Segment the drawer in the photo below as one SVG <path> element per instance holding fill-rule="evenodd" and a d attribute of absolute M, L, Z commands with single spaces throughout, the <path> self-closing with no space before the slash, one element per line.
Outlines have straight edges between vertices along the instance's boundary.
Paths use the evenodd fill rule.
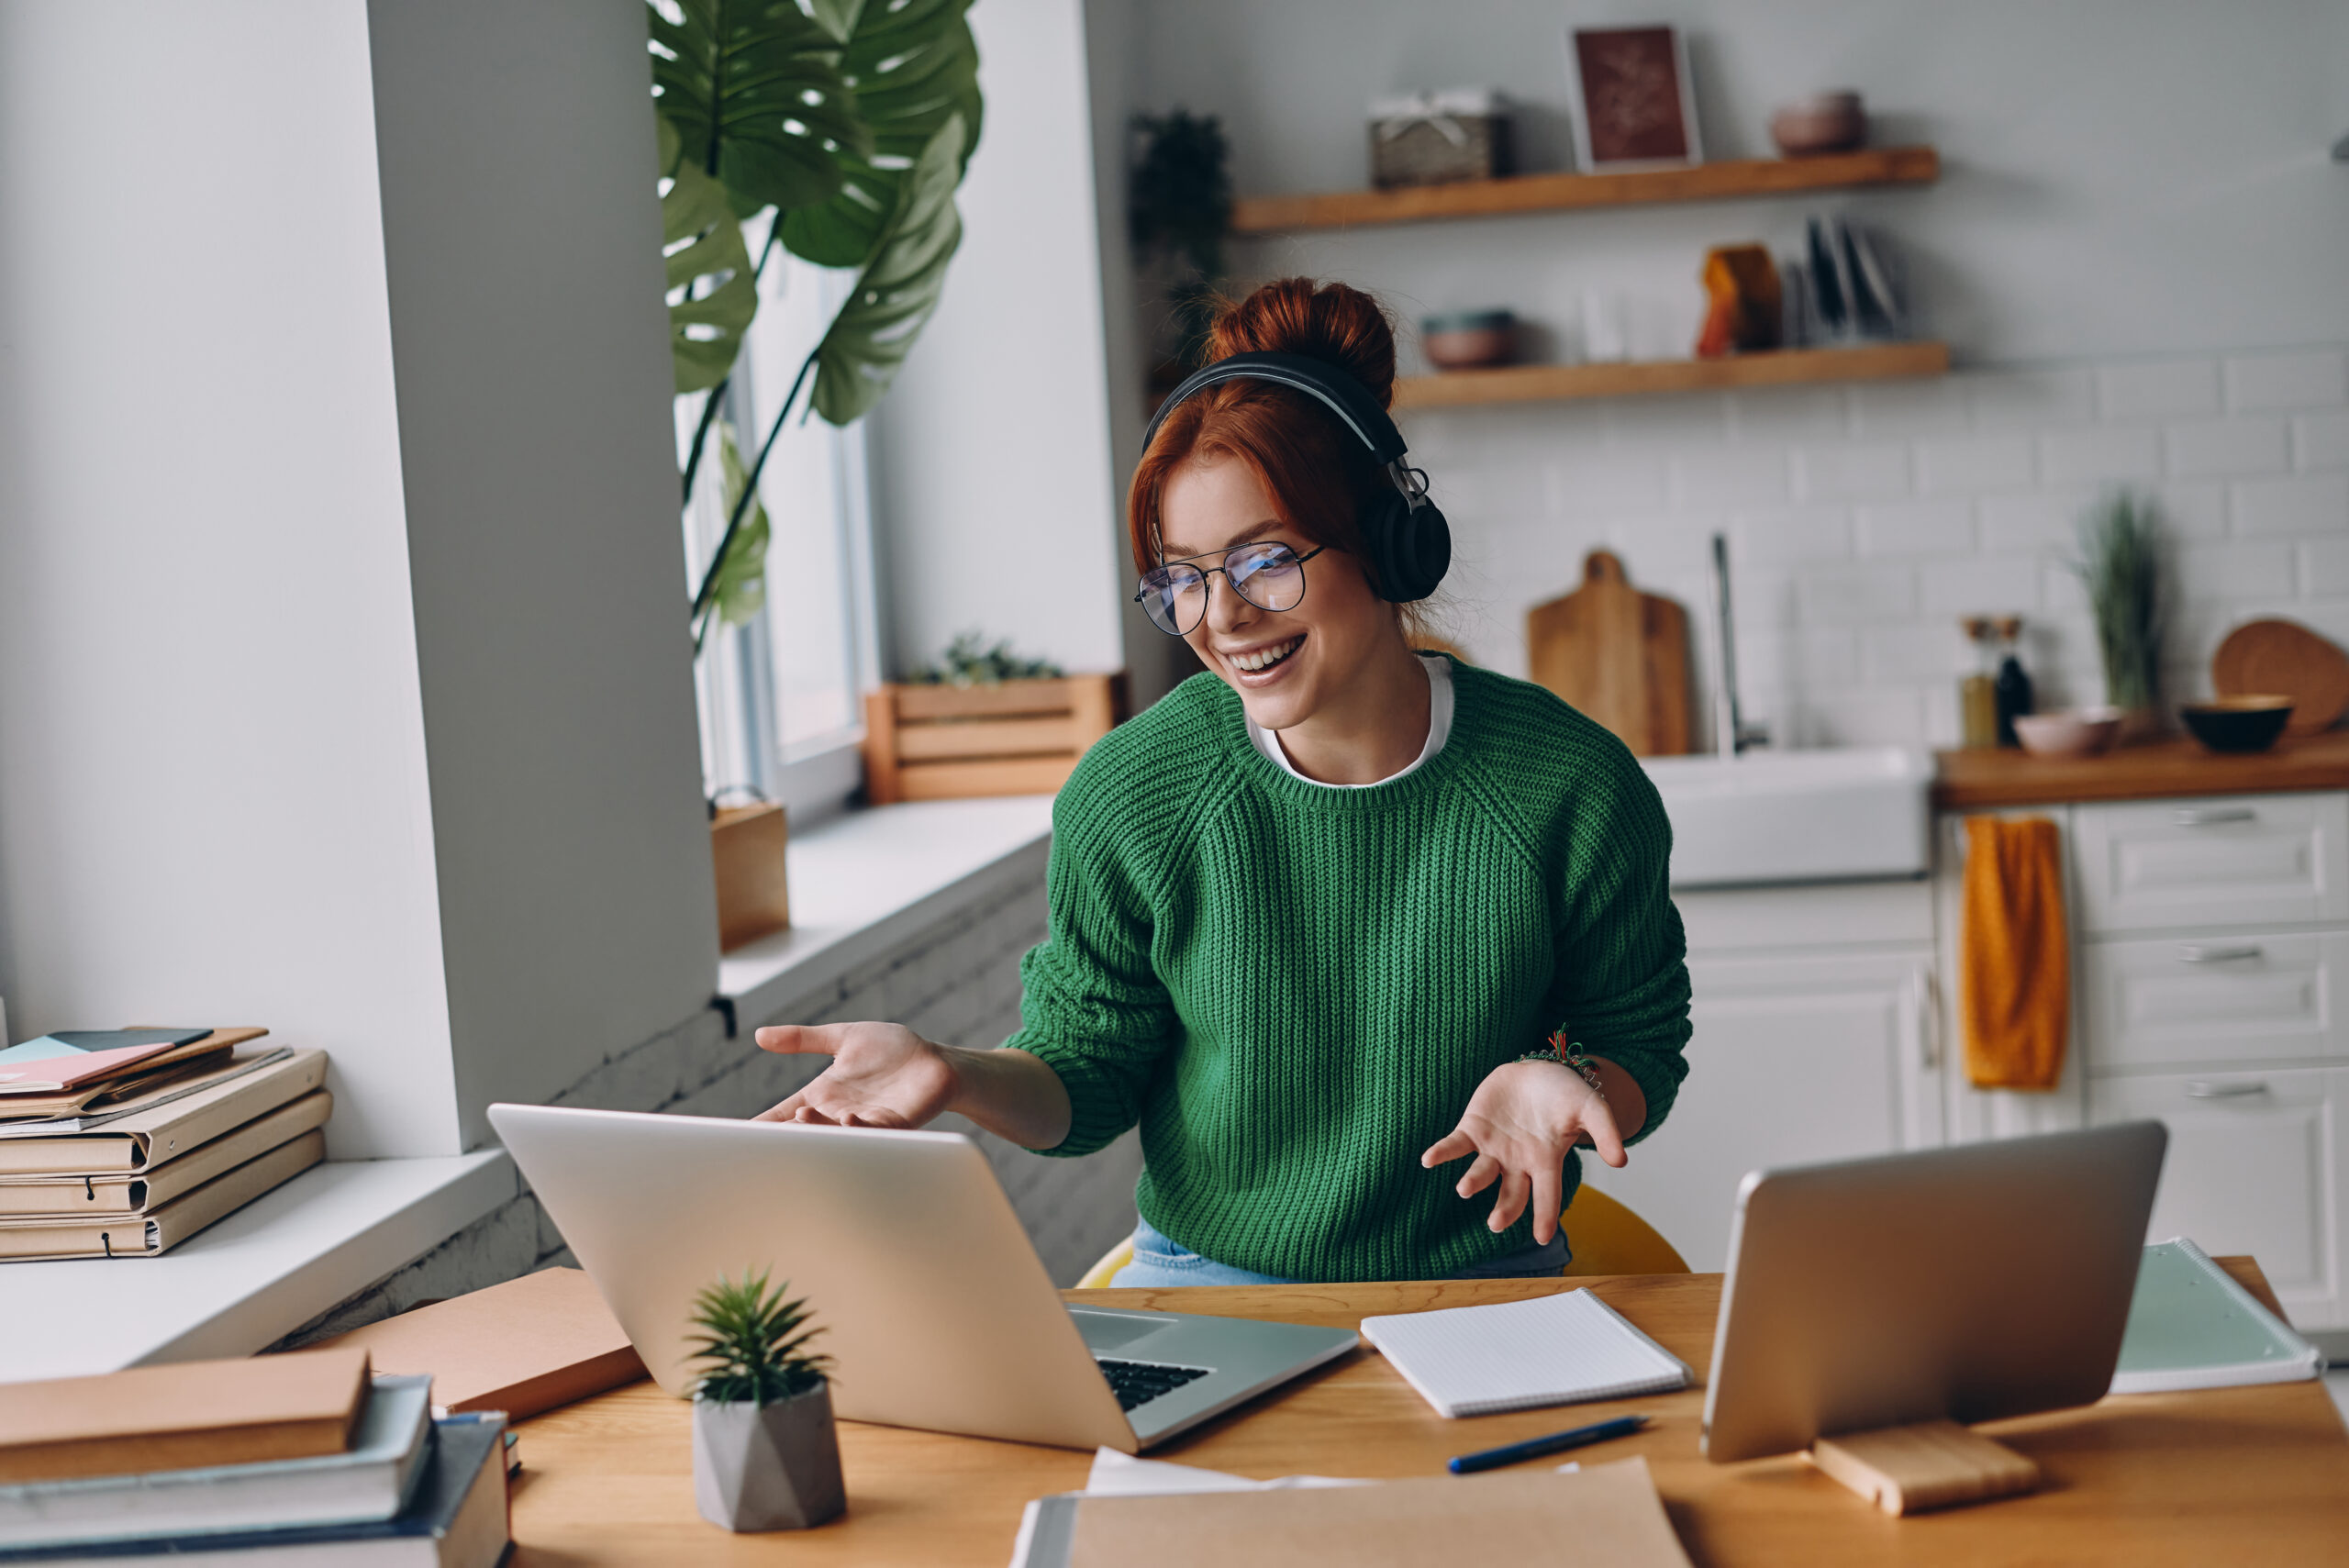
<path fill-rule="evenodd" d="M 2248 1253 L 2255 1257 L 2296 1323 L 2326 1328 L 2340 1319 L 2338 1232 L 2341 1174 L 2337 1121 L 2349 1071 L 2289 1069 L 2269 1072 L 2150 1075 L 2090 1083 L 2090 1120 L 2101 1124 L 2151 1118 L 2167 1125 L 2170 1139 L 2148 1234 L 2152 1241 L 2187 1235 L 2211 1253 Z"/>
<path fill-rule="evenodd" d="M 2076 893 L 2076 929 L 2089 933 L 2250 924 L 2303 924 L 2349 919 L 2349 795 L 2325 794 L 2219 797 L 2080 806 L 2074 810 L 2072 840 Z"/>
<path fill-rule="evenodd" d="M 2156 940 L 2108 940 L 2082 944 L 2077 960 L 2082 1034 L 2089 1071 L 2318 1058 L 2348 1054 L 2336 1006 L 2341 980 L 2349 973 L 2349 931 L 2275 935 L 2186 933 Z"/>

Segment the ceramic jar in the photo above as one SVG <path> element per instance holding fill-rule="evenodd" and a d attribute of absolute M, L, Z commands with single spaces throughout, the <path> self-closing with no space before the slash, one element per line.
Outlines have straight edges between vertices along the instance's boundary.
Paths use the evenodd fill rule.
<path fill-rule="evenodd" d="M 703 1518 L 729 1530 L 746 1532 L 809 1528 L 841 1514 L 846 1502 L 828 1382 L 812 1389 L 769 1405 L 695 1400 L 693 1409 L 694 1480 L 697 1507 Z"/>
<path fill-rule="evenodd" d="M 1847 151 L 1860 147 L 1866 135 L 1866 116 L 1858 92 L 1838 91 L 1819 94 L 1777 109 L 1771 118 L 1768 129 L 1783 155 L 1793 158 Z"/>
<path fill-rule="evenodd" d="M 1516 319 L 1508 310 L 1477 310 L 1428 317 L 1421 323 L 1421 350 L 1430 362 L 1442 371 L 1505 364 L 1514 358 L 1516 344 Z"/>

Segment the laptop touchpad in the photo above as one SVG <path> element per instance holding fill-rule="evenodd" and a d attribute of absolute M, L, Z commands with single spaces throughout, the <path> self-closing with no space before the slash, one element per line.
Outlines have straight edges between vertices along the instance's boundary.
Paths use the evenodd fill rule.
<path fill-rule="evenodd" d="M 1122 1349 L 1174 1325 L 1163 1318 L 1086 1308 L 1069 1309 L 1089 1350 L 1097 1353 Z"/>

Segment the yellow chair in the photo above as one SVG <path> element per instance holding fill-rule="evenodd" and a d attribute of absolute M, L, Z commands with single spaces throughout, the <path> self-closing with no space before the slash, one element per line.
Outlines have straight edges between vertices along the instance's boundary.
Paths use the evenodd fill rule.
<path fill-rule="evenodd" d="M 1586 1184 L 1580 1186 L 1562 1217 L 1571 1239 L 1575 1257 L 1562 1272 L 1562 1277 L 1631 1274 L 1687 1273 L 1693 1272 L 1676 1250 L 1655 1229 L 1626 1206 Z M 1130 1235 L 1119 1242 L 1078 1281 L 1077 1289 L 1107 1288 L 1116 1273 L 1133 1259 Z"/>

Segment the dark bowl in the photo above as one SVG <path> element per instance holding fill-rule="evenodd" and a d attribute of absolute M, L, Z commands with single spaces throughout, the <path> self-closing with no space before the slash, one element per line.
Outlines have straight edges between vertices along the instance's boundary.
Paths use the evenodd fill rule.
<path fill-rule="evenodd" d="M 2179 714 L 2187 728 L 2207 748 L 2219 752 L 2257 752 L 2270 748 L 2282 733 L 2294 707 L 2291 698 L 2277 695 L 2249 695 L 2182 705 Z"/>

